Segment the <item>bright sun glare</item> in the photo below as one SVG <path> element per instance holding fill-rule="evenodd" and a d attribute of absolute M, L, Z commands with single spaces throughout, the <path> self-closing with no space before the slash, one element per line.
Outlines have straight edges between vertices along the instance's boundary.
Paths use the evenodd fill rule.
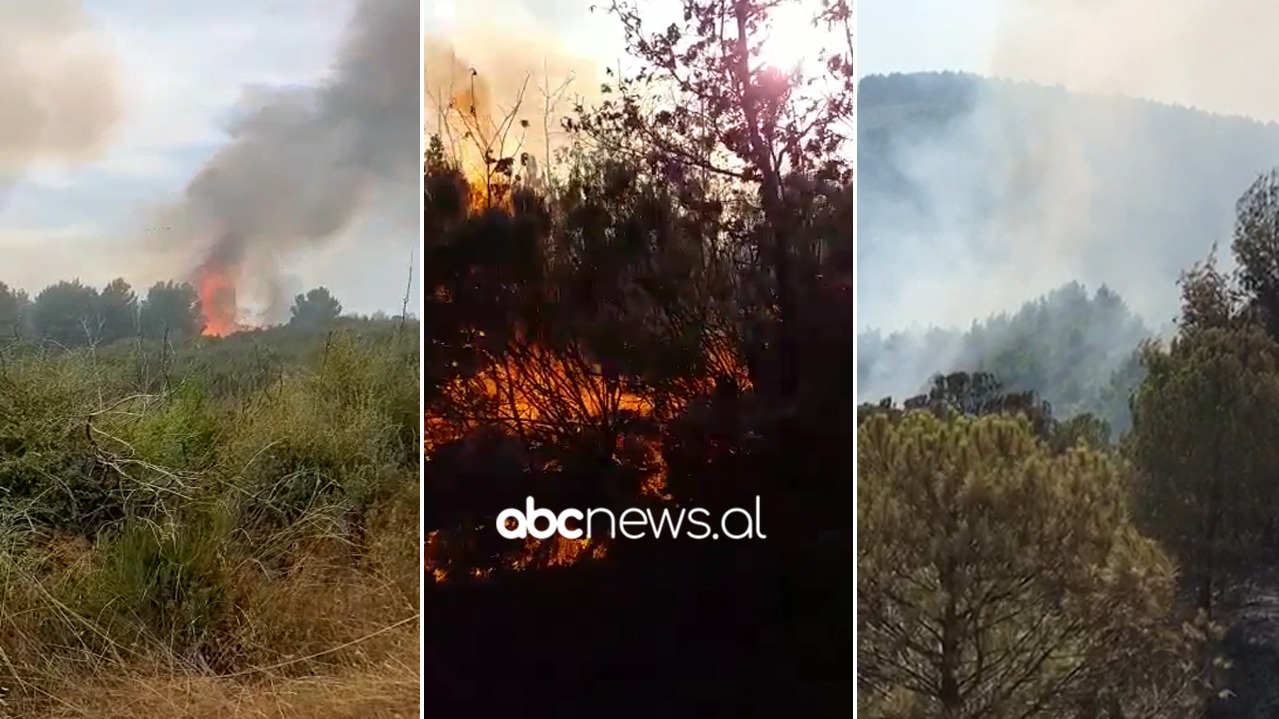
<path fill-rule="evenodd" d="M 828 40 L 828 32 L 815 26 L 813 4 L 801 1 L 780 3 L 769 14 L 769 29 L 766 37 L 761 44 L 760 59 L 766 64 L 788 72 L 798 67 L 806 75 L 811 76 L 821 72 L 819 50 Z"/>

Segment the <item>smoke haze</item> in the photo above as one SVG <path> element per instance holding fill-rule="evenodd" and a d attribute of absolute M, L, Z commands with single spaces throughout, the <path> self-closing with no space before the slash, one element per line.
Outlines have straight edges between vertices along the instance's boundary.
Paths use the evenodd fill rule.
<path fill-rule="evenodd" d="M 79 162 L 96 158 L 109 142 L 122 117 L 121 80 L 116 60 L 104 38 L 85 13 L 83 3 L 76 0 L 44 0 L 37 2 L 18 0 L 0 0 L 0 183 L 9 184 L 36 162 Z"/>
<path fill-rule="evenodd" d="M 988 75 L 1037 83 L 1039 87 L 958 77 L 872 78 L 861 83 L 859 140 L 859 326 L 887 330 L 957 327 L 1018 306 L 1070 281 L 1113 288 L 1152 327 L 1163 327 L 1177 313 L 1177 274 L 1205 256 L 1214 240 L 1228 245 L 1235 200 L 1257 176 L 1279 162 L 1279 132 L 1261 123 L 1279 119 L 1279 49 L 1269 38 L 1279 23 L 1279 5 L 1258 0 L 1190 1 L 1172 5 L 1144 0 L 1007 0 L 989 57 Z M 932 347 L 926 372 L 916 357 L 884 352 L 866 372 L 894 387 L 921 386 L 931 372 L 949 370 L 955 355 Z M 904 123 L 900 116 L 931 104 L 935 116 Z M 1191 113 L 1186 106 L 1215 113 L 1248 116 L 1249 120 Z M 882 388 L 865 385 L 858 393 L 871 400 Z M 1165 104 L 1121 100 L 1118 96 L 1155 100 Z"/>
<path fill-rule="evenodd" d="M 466 100 L 474 87 L 474 106 L 482 129 L 487 133 L 519 105 L 518 119 L 528 120 L 530 127 L 524 131 L 516 124 L 508 136 L 505 152 L 530 152 L 545 168 L 548 158 L 566 140 L 558 120 L 571 111 L 574 98 L 596 96 L 596 81 L 606 54 L 609 22 L 599 13 L 587 14 L 587 3 L 557 2 L 526 6 L 516 0 L 482 0 L 456 8 L 447 26 L 428 27 L 425 40 L 423 112 L 427 134 L 444 133 L 451 150 L 465 156 L 475 147 L 473 139 L 459 137 L 458 128 L 448 121 L 450 100 L 462 111 L 469 112 Z M 548 108 L 546 94 L 561 96 Z"/>

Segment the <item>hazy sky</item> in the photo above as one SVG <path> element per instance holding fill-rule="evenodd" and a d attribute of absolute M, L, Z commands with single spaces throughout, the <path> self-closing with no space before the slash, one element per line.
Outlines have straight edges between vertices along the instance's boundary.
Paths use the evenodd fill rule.
<path fill-rule="evenodd" d="M 1279 121 L 1279 76 L 1271 70 L 1279 60 L 1279 45 L 1273 42 L 1273 28 L 1279 25 L 1279 4 L 1269 0 L 1182 0 L 1171 4 L 1155 0 L 967 0 L 860 0 L 857 4 L 860 72 L 864 74 L 898 71 L 958 70 L 1064 86 L 1079 91 L 1144 98 L 1268 121 Z"/>
<path fill-rule="evenodd" d="M 857 0 L 859 75 L 947 69 L 987 73 L 991 62 L 1000 16 L 1000 0 L 966 0 L 962 2 L 943 0 Z"/>
<path fill-rule="evenodd" d="M 62 111 L 78 118 L 77 137 L 93 135 L 70 153 L 53 149 L 19 161 L 0 156 L 0 178 L 8 180 L 0 191 L 0 280 L 34 293 L 53 281 L 75 277 L 98 286 L 120 274 L 138 285 L 169 278 L 179 270 L 161 265 L 144 246 L 165 242 L 162 228 L 148 228 L 147 216 L 157 205 L 182 192 L 190 179 L 226 139 L 223 128 L 246 86 L 313 85 L 326 74 L 354 4 L 345 0 L 224 0 L 214 3 L 180 3 L 167 0 L 48 0 L 48 17 L 19 0 L 0 0 L 0 44 L 8 32 L 23 39 L 32 57 L 73 56 L 72 44 L 87 36 L 92 47 L 80 62 L 65 61 L 61 70 L 0 70 L 0 90 L 9 84 L 42 88 L 31 93 L 42 103 L 73 102 L 54 91 L 63 84 L 99 88 L 104 109 L 87 112 Z M 398 310 L 415 235 L 411 229 L 394 243 L 395 253 L 359 251 L 349 239 L 290 261 L 286 279 L 297 291 L 319 284 L 330 286 L 349 311 Z M 18 139 L 2 137 L 13 130 L 0 119 L 0 154 Z M 0 118 L 12 102 L 0 94 Z M 10 58 L 0 46 L 0 64 Z"/>

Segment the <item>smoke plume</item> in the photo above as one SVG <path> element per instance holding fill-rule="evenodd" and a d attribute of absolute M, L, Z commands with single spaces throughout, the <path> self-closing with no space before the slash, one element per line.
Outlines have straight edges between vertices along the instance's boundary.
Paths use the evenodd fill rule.
<path fill-rule="evenodd" d="M 973 83 L 958 114 L 918 132 L 891 128 L 891 114 L 876 128 L 863 91 L 859 177 L 859 324 L 865 328 L 952 327 L 1012 309 L 1069 281 L 1113 288 L 1153 327 L 1163 327 L 1177 311 L 1177 275 L 1206 255 L 1212 242 L 1228 240 L 1236 197 L 1262 172 L 1279 162 L 1279 135 L 1261 123 L 1279 120 L 1279 77 L 1271 71 L 1279 57 L 1269 29 L 1279 25 L 1279 4 L 1257 0 L 1189 0 L 1171 5 L 1147 0 L 1005 0 L 987 75 L 1037 84 Z M 912 360 L 886 353 L 872 372 L 902 386 L 919 386 L 928 376 L 899 377 Z M 954 357 L 932 356 L 929 371 L 943 371 Z M 1194 115 L 1186 107 L 1250 119 Z M 919 102 L 938 104 L 921 88 Z M 1160 104 L 1118 100 L 1118 96 L 1156 101 Z M 865 386 L 858 393 L 871 398 L 878 390 Z"/>
<path fill-rule="evenodd" d="M 419 158 L 411 148 L 419 147 L 418 56 L 420 35 L 419 8 L 415 0 L 360 0 L 326 79 L 312 87 L 259 90 L 246 93 L 228 130 L 230 139 L 192 179 L 179 203 L 165 210 L 164 224 L 203 244 L 203 255 L 193 275 L 205 307 L 208 334 L 233 332 L 242 318 L 234 292 L 248 277 L 267 284 L 268 296 L 280 281 L 279 265 L 291 251 L 320 246 L 369 216 L 396 216 L 416 222 Z"/>
<path fill-rule="evenodd" d="M 117 62 L 78 0 L 43 0 L 39 3 L 20 0 L 0 0 L 0 182 L 8 185 L 37 161 L 76 162 L 93 159 L 106 147 L 122 116 L 121 84 Z"/>

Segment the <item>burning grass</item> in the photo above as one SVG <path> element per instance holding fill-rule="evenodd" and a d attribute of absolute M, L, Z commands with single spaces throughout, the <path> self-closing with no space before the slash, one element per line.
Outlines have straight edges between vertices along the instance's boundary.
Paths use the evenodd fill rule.
<path fill-rule="evenodd" d="M 223 385 L 215 395 L 204 388 L 202 364 L 138 356 L 148 350 L 49 355 L 26 348 L 11 349 L 0 370 L 4 416 L 0 421 L 0 484 L 7 490 L 0 504 L 0 682 L 9 689 L 0 702 L 0 716 L 67 717 L 385 717 L 417 715 L 419 702 L 417 596 L 420 579 L 416 457 L 401 444 L 417 432 L 402 407 L 417 405 L 416 351 L 342 335 L 316 361 L 283 368 L 269 386 L 247 381 L 242 392 Z M 160 376 L 146 376 L 143 367 L 165 367 Z M 417 338 L 406 332 L 402 341 L 411 347 Z"/>

